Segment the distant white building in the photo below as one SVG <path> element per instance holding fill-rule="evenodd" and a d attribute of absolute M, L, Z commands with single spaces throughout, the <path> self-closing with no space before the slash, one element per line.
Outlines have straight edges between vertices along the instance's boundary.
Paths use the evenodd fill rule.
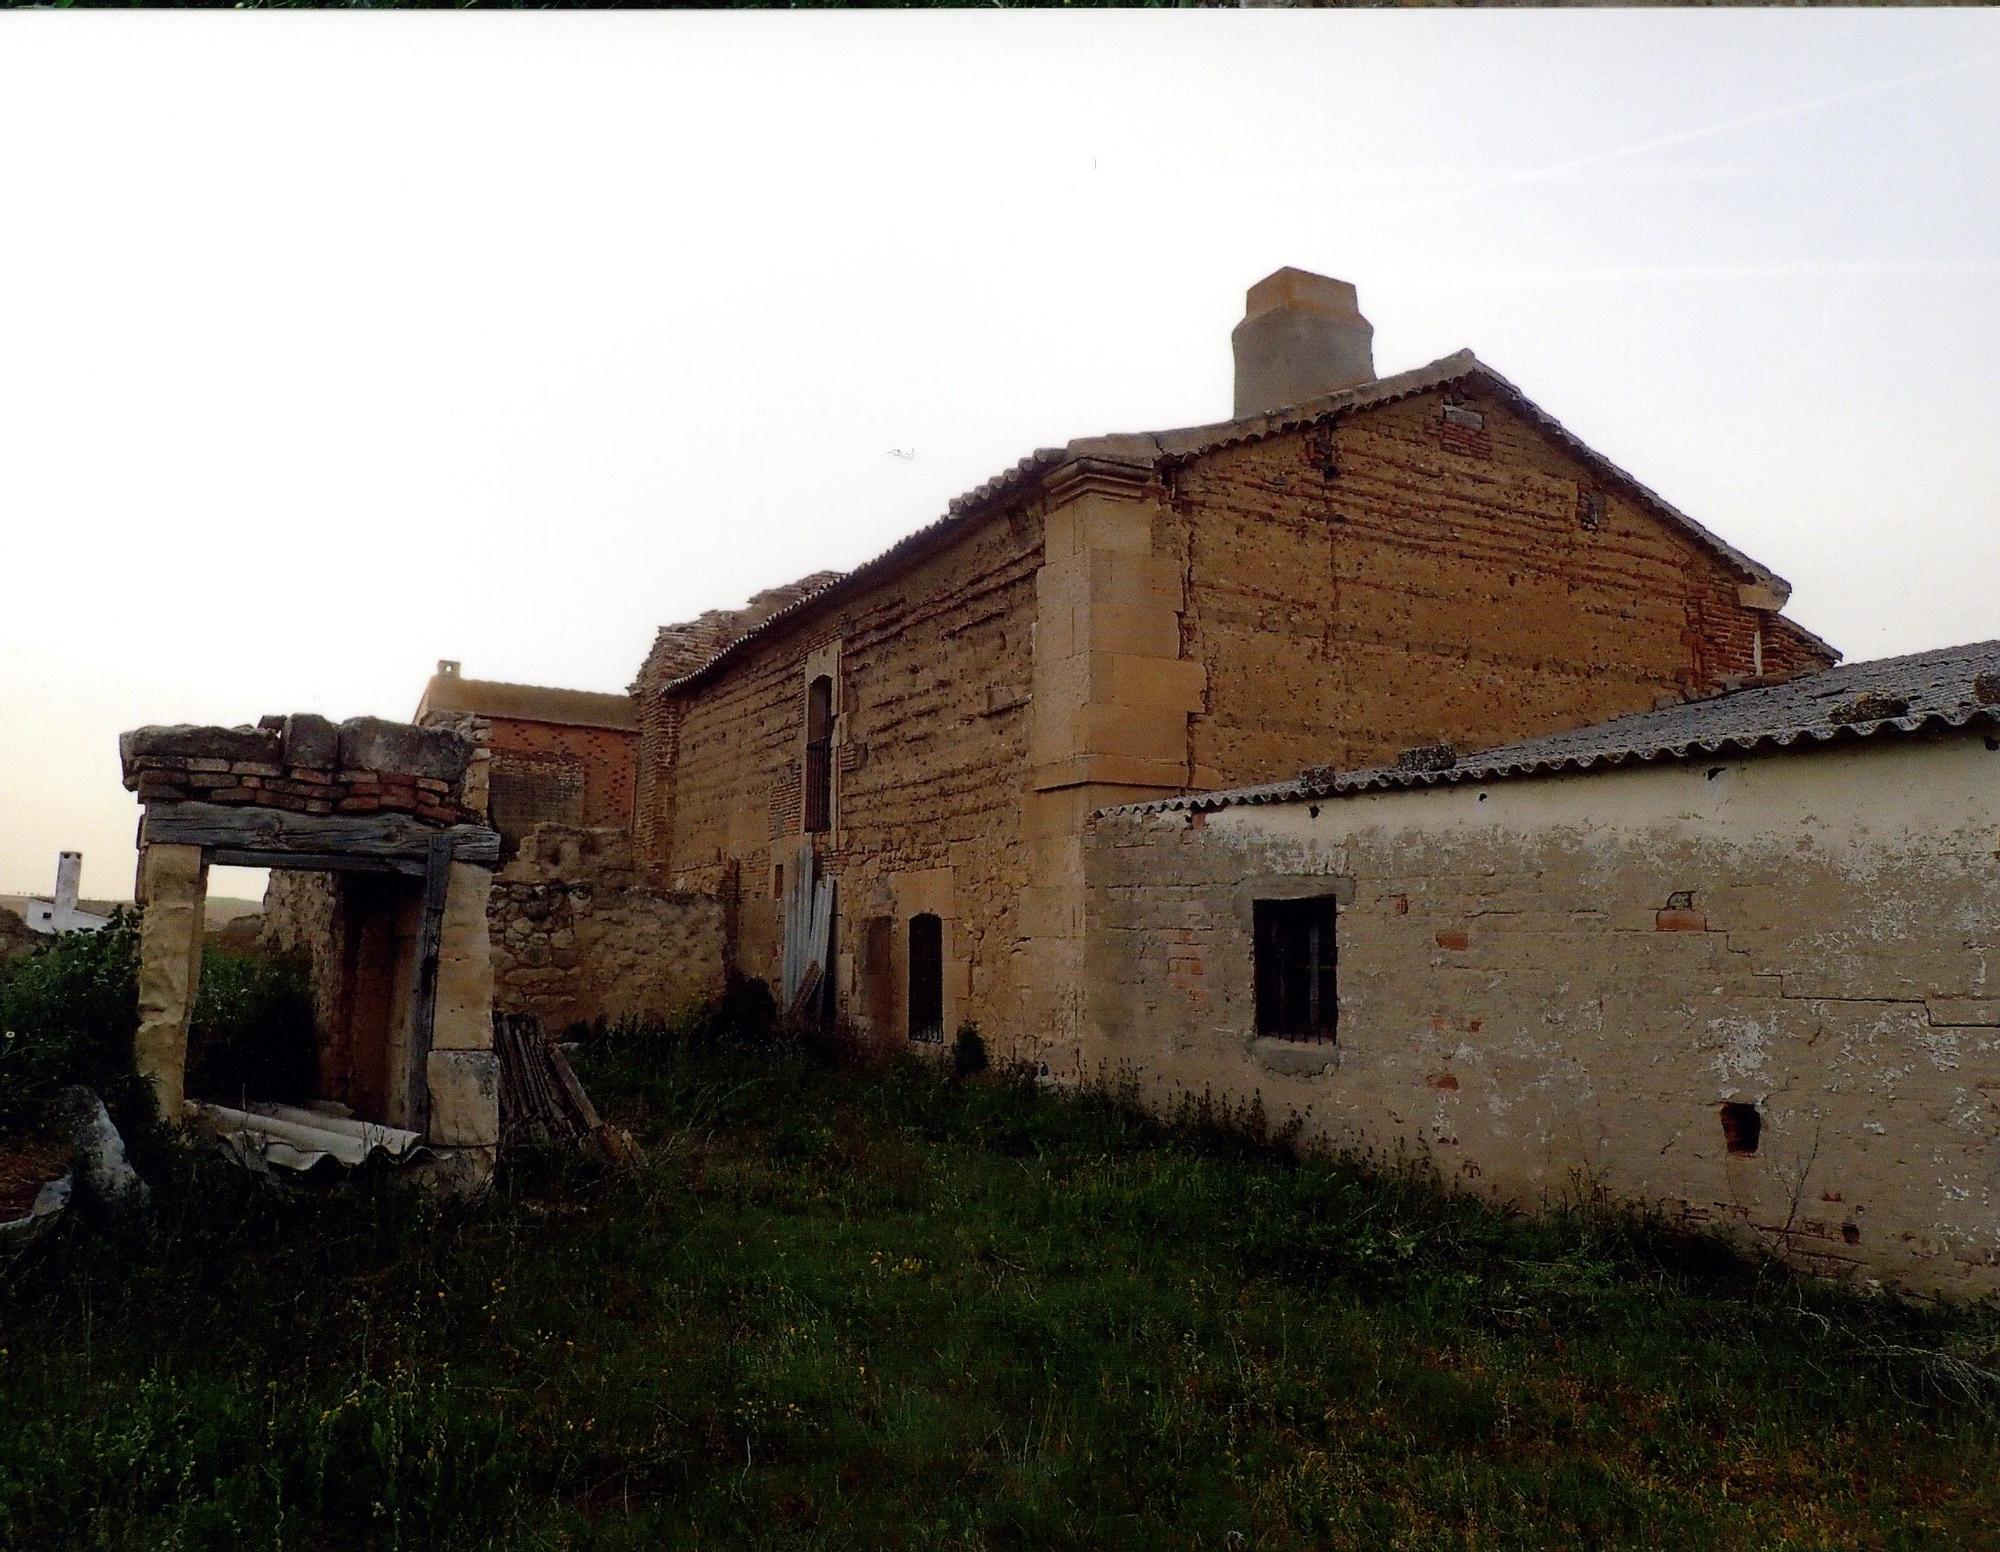
<path fill-rule="evenodd" d="M 17 911 L 31 930 L 50 935 L 80 931 L 96 931 L 108 925 L 109 917 L 78 908 L 81 861 L 81 852 L 64 850 L 59 855 L 54 898 L 28 897 L 3 897 L 0 902 Z"/>

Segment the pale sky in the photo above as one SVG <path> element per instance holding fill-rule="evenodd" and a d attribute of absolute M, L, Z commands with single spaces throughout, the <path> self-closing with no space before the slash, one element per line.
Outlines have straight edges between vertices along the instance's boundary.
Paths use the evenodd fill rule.
<path fill-rule="evenodd" d="M 659 626 L 821 567 L 852 567 L 1038 445 L 1227 416 L 1231 330 L 1249 283 L 1287 263 L 1356 281 L 1384 374 L 1469 346 L 1602 452 L 1795 584 L 1791 613 L 1856 659 L 1999 635 L 2000 17 L 1989 11 L 1615 11 L 727 14 L 0 13 L 0 891 L 48 890 L 59 848 L 84 850 L 86 895 L 130 894 L 136 805 L 118 784 L 116 733 L 150 721 L 248 722 L 271 710 L 407 716 L 440 656 L 474 676 L 619 691 Z"/>

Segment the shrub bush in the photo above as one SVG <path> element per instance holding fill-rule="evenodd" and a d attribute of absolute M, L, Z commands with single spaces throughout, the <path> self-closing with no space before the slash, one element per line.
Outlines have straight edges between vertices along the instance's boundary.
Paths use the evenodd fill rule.
<path fill-rule="evenodd" d="M 965 1077 L 984 1072 L 989 1068 L 989 1057 L 986 1044 L 976 1022 L 968 1020 L 962 1023 L 956 1032 L 952 1050 L 953 1071 L 957 1076 Z"/>
<path fill-rule="evenodd" d="M 140 914 L 121 910 L 102 931 L 65 934 L 0 969 L 0 1135 L 32 1126 L 50 1097 L 67 1085 L 81 1083 L 102 1095 L 123 1128 L 141 1119 L 146 1101 L 132 1070 L 132 1043 L 136 1028 Z M 204 950 L 202 975 L 189 1032 L 188 1085 L 190 1092 L 225 1100 L 249 1095 L 286 1100 L 309 1098 L 315 1082 L 311 994 L 301 965 L 211 946 Z"/>
<path fill-rule="evenodd" d="M 196 1007 L 190 1022 L 187 1085 L 189 1093 L 230 1104 L 246 1097 L 299 1103 L 312 1097 L 317 1083 L 312 994 L 302 963 L 209 945 L 205 950 Z"/>
<path fill-rule="evenodd" d="M 0 1134 L 31 1126 L 49 1098 L 69 1083 L 85 1083 L 110 1100 L 129 1098 L 133 1034 L 136 1027 L 138 915 L 120 910 L 100 932 L 65 934 L 0 969 Z"/>

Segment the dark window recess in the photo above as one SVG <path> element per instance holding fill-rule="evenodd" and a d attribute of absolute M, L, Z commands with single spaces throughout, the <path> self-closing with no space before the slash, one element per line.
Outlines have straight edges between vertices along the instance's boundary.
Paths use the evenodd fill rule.
<path fill-rule="evenodd" d="M 1330 1040 L 1335 1037 L 1338 1013 L 1336 970 L 1336 905 L 1331 897 L 1255 902 L 1253 908 L 1257 1031 L 1260 1035 L 1302 1040 Z"/>
<path fill-rule="evenodd" d="M 1576 507 L 1576 515 L 1579 526 L 1586 531 L 1597 531 L 1601 526 L 1604 513 L 1604 496 L 1599 490 L 1579 489 Z"/>
<path fill-rule="evenodd" d="M 922 913 L 910 918 L 908 933 L 908 1030 L 911 1041 L 942 1043 L 944 1016 L 943 996 L 942 921 L 936 914 Z"/>
<path fill-rule="evenodd" d="M 833 718 L 831 678 L 823 675 L 812 680 L 808 688 L 804 777 L 804 829 L 811 834 L 830 829 L 831 813 L 832 747 Z"/>
<path fill-rule="evenodd" d="M 1723 1104 L 1720 1108 L 1721 1124 L 1727 1151 L 1730 1155 L 1754 1155 L 1757 1151 L 1761 1133 L 1761 1117 L 1754 1104 L 1737 1102 Z"/>

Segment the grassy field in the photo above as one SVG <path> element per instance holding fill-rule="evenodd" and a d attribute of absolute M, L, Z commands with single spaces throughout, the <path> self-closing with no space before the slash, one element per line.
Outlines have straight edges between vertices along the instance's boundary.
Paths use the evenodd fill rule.
<path fill-rule="evenodd" d="M 1156 1127 L 1101 1099 L 1066 1099 L 900 1063 L 874 1068 L 659 1035 L 631 1038 L 585 1067 L 598 1097 L 648 1143 L 648 1165 L 618 1178 L 530 1160 L 483 1206 L 440 1217 L 382 1178 L 281 1192 L 209 1159 L 155 1157 L 158 1222 L 144 1244 L 75 1226 L 0 1275 L 0 1545 L 12 1547 L 1695 1547 L 1982 1546 L 2000 1523 L 2000 1429 L 1987 1376 L 1997 1325 L 1986 1313 L 1927 1314 L 1757 1270 L 1641 1222 L 1580 1210 L 1530 1224 L 1333 1160 L 1293 1165 L 1213 1126 Z"/>

